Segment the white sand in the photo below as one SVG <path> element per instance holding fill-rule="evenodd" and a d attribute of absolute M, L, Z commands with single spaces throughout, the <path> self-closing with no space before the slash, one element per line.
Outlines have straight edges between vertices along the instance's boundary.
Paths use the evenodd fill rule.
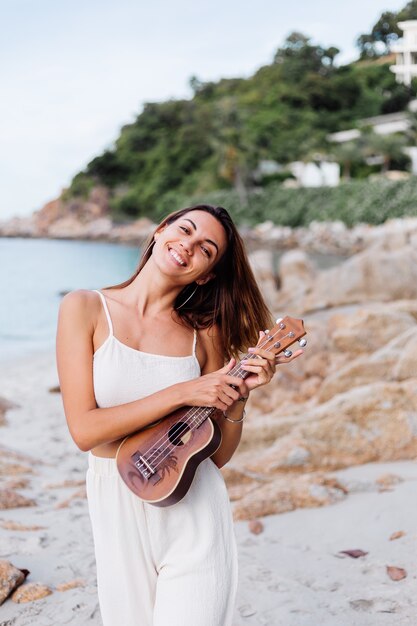
<path fill-rule="evenodd" d="M 335 473 L 344 479 L 354 493 L 338 504 L 318 509 L 306 509 L 264 519 L 264 532 L 256 536 L 250 533 L 246 522 L 236 523 L 240 560 L 240 579 L 234 626 L 258 625 L 283 626 L 371 626 L 388 625 L 415 626 L 417 622 L 417 463 L 411 461 L 360 466 Z M 0 428 L 0 443 L 44 462 L 35 465 L 29 488 L 20 490 L 22 494 L 34 498 L 39 506 L 0 511 L 0 519 L 44 526 L 42 530 L 32 531 L 0 530 L 0 556 L 31 572 L 26 582 L 43 582 L 54 590 L 52 595 L 32 603 L 17 605 L 9 599 L 0 607 L 0 626 L 56 626 L 63 624 L 100 626 L 101 622 L 97 604 L 94 555 L 86 499 L 76 498 L 64 509 L 55 506 L 77 491 L 79 487 L 48 489 L 46 485 L 70 479 L 83 480 L 88 456 L 77 450 L 68 433 L 59 395 L 49 393 L 48 388 L 57 384 L 53 354 L 45 354 L 12 363 L 0 363 L 0 396 L 19 403 L 21 408 L 10 410 L 7 416 L 8 425 Z M 404 478 L 390 491 L 378 492 L 371 489 L 374 480 L 387 472 Z M 404 568 L 409 575 L 399 582 L 391 581 L 386 572 L 387 564 Z M 84 586 L 64 592 L 55 591 L 56 584 L 82 578 Z M 338 551 L 359 548 L 369 553 L 366 557 L 355 559 L 341 556 Z M 400 529 L 406 533 L 402 538 L 389 542 L 389 536 Z"/>

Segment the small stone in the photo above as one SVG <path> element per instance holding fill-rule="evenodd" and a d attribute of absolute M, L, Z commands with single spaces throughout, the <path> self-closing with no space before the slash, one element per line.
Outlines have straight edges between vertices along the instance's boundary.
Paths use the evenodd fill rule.
<path fill-rule="evenodd" d="M 398 531 L 393 533 L 392 533 L 390 537 L 389 538 L 390 541 L 395 540 L 402 537 L 406 534 L 404 531 Z"/>
<path fill-rule="evenodd" d="M 263 532 L 264 528 L 263 522 L 258 519 L 254 519 L 249 521 L 248 526 L 251 533 L 257 535 Z"/>
<path fill-rule="evenodd" d="M 24 525 L 19 522 L 17 522 L 10 520 L 0 520 L 0 526 L 6 530 L 29 531 L 43 530 L 46 527 L 35 525 Z"/>
<path fill-rule="evenodd" d="M 16 478 L 8 480 L 5 484 L 4 487 L 8 489 L 23 489 L 27 488 L 30 484 L 30 482 L 28 478 L 20 477 L 22 478 Z"/>
<path fill-rule="evenodd" d="M 400 476 L 392 474 L 385 474 L 376 479 L 376 483 L 383 489 L 392 487 L 392 486 L 397 484 L 403 482 L 403 480 Z"/>
<path fill-rule="evenodd" d="M 10 489 L 0 489 L 0 510 L 22 507 L 32 506 L 36 506 L 36 502 L 32 499 L 27 498 L 23 496 L 15 491 Z"/>
<path fill-rule="evenodd" d="M 19 603 L 23 603 L 30 602 L 41 599 L 47 596 L 52 594 L 52 590 L 46 585 L 41 583 L 31 582 L 33 583 L 27 583 L 22 585 L 12 594 L 11 598 L 14 602 Z"/>
<path fill-rule="evenodd" d="M 66 582 L 67 583 L 62 583 L 56 586 L 56 590 L 62 592 L 79 587 L 83 587 L 85 586 L 85 582 L 83 580 L 79 579 L 74 579 L 74 580 Z"/>
<path fill-rule="evenodd" d="M 63 481 L 55 483 L 51 483 L 44 485 L 45 490 L 46 489 L 57 489 L 69 487 L 76 487 L 85 485 L 85 480 L 83 479 L 68 479 Z"/>
<path fill-rule="evenodd" d="M 407 573 L 405 569 L 394 566 L 386 566 L 386 570 L 389 577 L 394 581 L 399 581 L 407 577 Z"/>

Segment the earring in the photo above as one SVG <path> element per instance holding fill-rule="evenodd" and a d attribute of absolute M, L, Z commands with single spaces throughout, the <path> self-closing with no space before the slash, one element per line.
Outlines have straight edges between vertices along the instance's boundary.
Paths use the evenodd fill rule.
<path fill-rule="evenodd" d="M 197 290 L 199 285 L 197 284 L 194 290 L 191 294 L 180 306 L 176 307 L 177 309 L 177 310 L 183 306 L 190 300 Z"/>

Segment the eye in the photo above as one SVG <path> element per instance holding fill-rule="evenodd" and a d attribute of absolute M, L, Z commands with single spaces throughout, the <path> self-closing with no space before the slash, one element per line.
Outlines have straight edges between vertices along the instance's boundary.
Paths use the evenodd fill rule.
<path fill-rule="evenodd" d="M 185 233 L 189 234 L 190 231 L 189 228 L 188 228 L 184 226 L 180 226 L 180 229 L 184 231 Z"/>
<path fill-rule="evenodd" d="M 209 258 L 211 255 L 209 250 L 203 246 L 201 248 L 204 254 Z"/>

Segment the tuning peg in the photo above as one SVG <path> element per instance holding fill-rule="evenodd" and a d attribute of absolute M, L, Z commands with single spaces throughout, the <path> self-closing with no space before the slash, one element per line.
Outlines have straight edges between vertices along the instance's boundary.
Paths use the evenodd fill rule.
<path fill-rule="evenodd" d="M 286 349 L 285 351 L 284 349 L 284 354 L 287 358 L 292 356 L 292 351 L 288 349 Z"/>
<path fill-rule="evenodd" d="M 307 340 L 303 338 L 298 341 L 298 342 L 300 346 L 301 347 L 305 347 L 307 344 Z"/>
<path fill-rule="evenodd" d="M 267 335 L 269 334 L 269 330 L 267 328 L 265 331 L 264 329 L 264 334 Z"/>
<path fill-rule="evenodd" d="M 281 320 L 284 318 L 277 318 L 275 322 L 277 325 L 280 321 L 281 323 Z"/>

